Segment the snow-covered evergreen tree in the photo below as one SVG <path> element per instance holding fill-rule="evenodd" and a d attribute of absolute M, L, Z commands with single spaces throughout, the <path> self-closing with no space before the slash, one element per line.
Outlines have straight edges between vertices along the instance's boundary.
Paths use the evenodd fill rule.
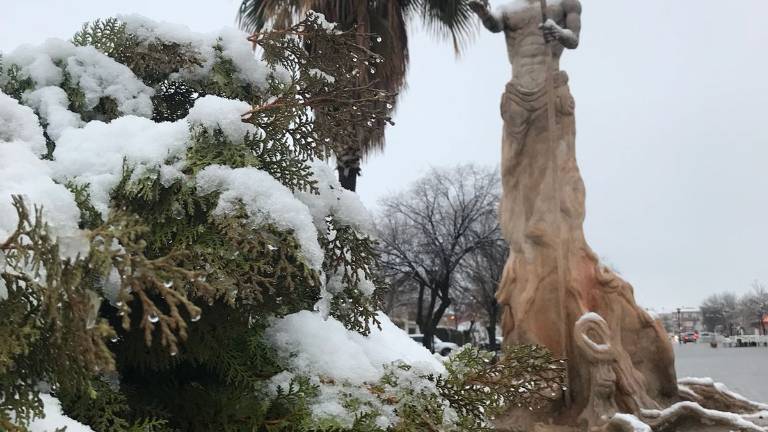
<path fill-rule="evenodd" d="M 443 365 L 378 312 L 382 284 L 377 277 L 370 217 L 355 194 L 342 189 L 327 161 L 333 139 L 390 121 L 386 108 L 393 96 L 373 87 L 359 88 L 355 76 L 363 68 L 375 68 L 380 59 L 313 12 L 289 30 L 249 36 L 233 29 L 210 35 L 132 15 L 87 24 L 71 41 L 49 40 L 39 46 L 23 46 L 1 58 L 0 80 L 0 429 L 38 431 L 67 426 L 69 431 L 354 430 L 374 431 L 477 430 L 487 427 L 489 416 L 510 403 L 534 404 L 557 392 L 563 369 L 542 349 L 519 346 L 497 361 L 491 355 L 467 348 Z"/>

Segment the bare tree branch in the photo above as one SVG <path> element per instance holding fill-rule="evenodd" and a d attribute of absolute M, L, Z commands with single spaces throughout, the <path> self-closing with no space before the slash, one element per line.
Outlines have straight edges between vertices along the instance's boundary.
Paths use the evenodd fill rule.
<path fill-rule="evenodd" d="M 499 196 L 499 178 L 498 171 L 467 165 L 449 169 L 434 169 L 416 182 L 408 190 L 384 199 L 378 222 L 379 237 L 382 250 L 382 263 L 391 279 L 401 281 L 397 295 L 409 298 L 416 297 L 417 321 L 424 335 L 424 345 L 431 349 L 433 333 L 448 309 L 462 308 L 461 303 L 470 298 L 462 293 L 472 278 L 459 275 L 463 271 L 462 263 L 474 254 L 499 244 L 500 236 L 496 212 Z M 424 295 L 428 295 L 427 304 L 421 304 Z M 498 275 L 491 275 L 489 279 L 498 279 Z M 485 287 L 490 287 L 492 282 L 486 282 Z"/>

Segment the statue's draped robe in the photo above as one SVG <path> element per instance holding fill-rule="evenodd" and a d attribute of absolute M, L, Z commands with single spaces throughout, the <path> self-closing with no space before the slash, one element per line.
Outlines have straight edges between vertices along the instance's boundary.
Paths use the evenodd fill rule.
<path fill-rule="evenodd" d="M 613 272 L 600 264 L 596 255 L 587 244 L 583 232 L 585 209 L 585 188 L 576 163 L 574 101 L 568 86 L 568 75 L 559 70 L 553 77 L 556 115 L 554 137 L 549 137 L 548 98 L 547 81 L 528 89 L 514 79 L 507 85 L 500 104 L 503 121 L 502 166 L 503 195 L 500 212 L 503 233 L 510 246 L 510 253 L 497 294 L 503 312 L 502 325 L 505 344 L 530 343 L 546 346 L 556 355 L 569 359 L 569 382 L 574 402 L 573 413 L 582 409 L 589 393 L 589 366 L 574 345 L 573 327 L 576 321 L 587 312 L 596 312 L 606 320 L 610 329 L 610 342 L 616 353 L 617 403 L 624 412 L 633 412 L 639 408 L 653 408 L 676 397 L 677 391 L 672 348 L 662 327 L 635 303 L 632 287 Z M 565 285 L 561 288 L 558 265 Z"/>

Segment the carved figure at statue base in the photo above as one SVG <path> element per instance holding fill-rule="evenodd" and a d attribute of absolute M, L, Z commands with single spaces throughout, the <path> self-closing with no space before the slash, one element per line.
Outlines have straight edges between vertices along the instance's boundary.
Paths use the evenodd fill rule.
<path fill-rule="evenodd" d="M 602 264 L 586 242 L 583 231 L 585 212 L 585 188 L 576 162 L 575 145 L 575 103 L 568 86 L 569 76 L 558 68 L 564 50 L 578 48 L 581 29 L 581 3 L 574 0 L 517 0 L 492 12 L 486 1 L 472 1 L 471 6 L 488 30 L 504 34 L 513 75 L 500 100 L 503 125 L 501 160 L 502 190 L 500 223 L 511 250 L 496 297 L 502 308 L 502 326 L 505 344 L 539 344 L 568 360 L 568 388 L 561 400 L 538 412 L 512 412 L 498 421 L 499 428 L 510 430 L 562 430 L 625 431 L 631 419 L 620 413 L 646 418 L 655 430 L 663 430 L 670 417 L 663 409 L 681 401 L 675 372 L 672 346 L 663 327 L 636 304 L 632 286 Z"/>

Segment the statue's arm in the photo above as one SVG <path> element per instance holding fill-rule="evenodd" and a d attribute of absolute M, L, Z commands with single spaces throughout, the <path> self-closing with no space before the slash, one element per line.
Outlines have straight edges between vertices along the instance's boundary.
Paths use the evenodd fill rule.
<path fill-rule="evenodd" d="M 489 9 L 487 2 L 480 0 L 471 0 L 469 3 L 470 8 L 476 13 L 481 20 L 484 26 L 490 31 L 496 33 L 503 31 L 504 29 L 503 21 L 499 18 L 493 15 Z"/>
<path fill-rule="evenodd" d="M 578 0 L 562 0 L 562 6 L 565 13 L 565 17 L 562 26 L 550 18 L 539 27 L 543 30 L 544 37 L 547 42 L 556 41 L 566 48 L 573 49 L 577 48 L 579 44 L 579 38 L 581 27 L 581 6 Z"/>
<path fill-rule="evenodd" d="M 582 8 L 579 0 L 564 0 L 562 4 L 566 17 L 564 30 L 557 39 L 564 47 L 571 49 L 578 48 L 581 28 L 581 16 Z"/>

